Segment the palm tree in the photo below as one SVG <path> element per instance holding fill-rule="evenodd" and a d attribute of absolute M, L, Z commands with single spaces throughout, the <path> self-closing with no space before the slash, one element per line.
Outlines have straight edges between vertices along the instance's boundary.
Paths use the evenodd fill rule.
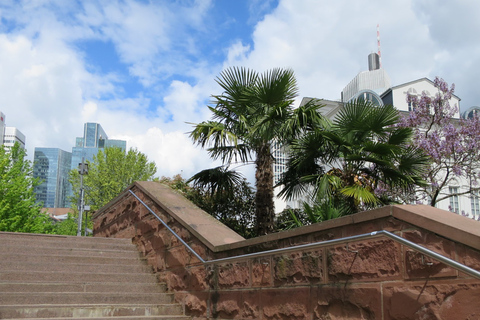
<path fill-rule="evenodd" d="M 223 94 L 213 96 L 213 106 L 208 106 L 213 115 L 211 120 L 196 124 L 189 136 L 201 147 L 206 148 L 213 159 L 220 159 L 227 165 L 233 162 L 250 163 L 255 162 L 257 231 L 259 235 L 274 232 L 273 173 L 273 164 L 275 160 L 271 151 L 271 146 L 274 141 L 283 142 L 289 139 L 299 137 L 304 130 L 318 126 L 321 122 L 321 117 L 316 110 L 316 106 L 309 104 L 294 110 L 293 104 L 298 92 L 297 84 L 293 71 L 289 69 L 273 69 L 261 74 L 245 68 L 232 67 L 224 70 L 216 80 L 223 90 Z"/>
<path fill-rule="evenodd" d="M 318 203 L 330 202 L 344 214 L 349 214 L 381 205 L 394 200 L 377 192 L 381 188 L 408 190 L 413 191 L 412 186 L 424 184 L 420 177 L 429 159 L 418 148 L 411 146 L 412 129 L 397 127 L 400 115 L 398 111 L 391 106 L 377 107 L 366 101 L 356 101 L 346 104 L 332 123 L 302 136 L 291 143 L 290 147 L 291 153 L 287 171 L 280 182 L 284 187 L 280 194 L 288 197 L 297 196 L 310 190 L 314 201 Z"/>

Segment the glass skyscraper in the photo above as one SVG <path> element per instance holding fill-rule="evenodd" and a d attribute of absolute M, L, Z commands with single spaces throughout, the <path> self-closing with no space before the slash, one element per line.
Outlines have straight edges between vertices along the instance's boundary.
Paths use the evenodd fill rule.
<path fill-rule="evenodd" d="M 57 148 L 35 148 L 34 156 L 33 177 L 42 180 L 41 184 L 35 187 L 34 191 L 36 195 L 37 202 L 42 202 L 44 207 L 51 208 L 63 208 L 69 206 L 68 196 L 69 184 L 68 178 L 71 167 L 72 155 L 71 153 Z"/>
<path fill-rule="evenodd" d="M 57 148 L 35 148 L 33 174 L 35 178 L 39 178 L 43 181 L 41 185 L 37 186 L 34 191 L 38 202 L 43 202 L 44 207 L 53 208 L 70 207 L 69 197 L 73 194 L 72 187 L 68 180 L 71 169 L 77 170 L 82 158 L 86 161 L 93 161 L 93 157 L 97 154 L 99 150 L 109 147 L 117 147 L 126 150 L 126 141 L 108 139 L 107 135 L 99 123 L 84 123 L 84 133 L 82 137 L 77 137 L 75 145 L 70 153 Z"/>
<path fill-rule="evenodd" d="M 116 140 L 108 139 L 107 135 L 99 123 L 84 123 L 84 133 L 83 137 L 77 137 L 75 147 L 72 148 L 72 158 L 71 169 L 77 169 L 80 162 L 82 162 L 82 158 L 89 161 L 93 161 L 93 158 L 98 152 L 101 149 L 109 147 L 117 147 L 126 150 L 126 141 L 122 140 Z"/>

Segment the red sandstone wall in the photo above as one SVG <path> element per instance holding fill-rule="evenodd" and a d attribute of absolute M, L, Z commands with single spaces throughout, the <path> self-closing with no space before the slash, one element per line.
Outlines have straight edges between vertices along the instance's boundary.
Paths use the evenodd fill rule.
<path fill-rule="evenodd" d="M 377 238 L 341 245 L 337 245 L 285 254 L 276 254 L 229 263 L 216 264 L 205 267 L 176 239 L 133 197 L 126 194 L 100 211 L 95 218 L 94 236 L 109 236 L 131 238 L 145 256 L 161 282 L 165 282 L 170 290 L 176 293 L 176 299 L 184 304 L 187 313 L 195 319 L 442 319 L 480 319 L 480 280 L 474 279 L 386 238 Z M 185 227 L 139 188 L 134 186 L 133 190 L 145 202 L 206 260 L 338 238 L 380 230 L 390 231 L 480 271 L 480 250 L 438 235 L 420 226 L 413 225 L 391 215 L 391 206 L 360 215 L 355 221 L 348 218 L 324 223 L 327 227 L 312 226 L 287 232 L 213 247 L 195 235 L 195 227 Z"/>

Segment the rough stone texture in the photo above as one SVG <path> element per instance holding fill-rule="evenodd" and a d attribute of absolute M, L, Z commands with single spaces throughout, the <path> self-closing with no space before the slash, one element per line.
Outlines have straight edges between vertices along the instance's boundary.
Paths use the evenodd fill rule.
<path fill-rule="evenodd" d="M 186 313 L 196 320 L 217 319 L 326 319 L 427 319 L 480 319 L 480 280 L 456 270 L 385 237 L 379 237 L 334 244 L 326 244 L 313 248 L 292 250 L 287 253 L 264 253 L 269 250 L 331 240 L 383 230 L 389 231 L 475 269 L 480 271 L 480 222 L 425 206 L 390 206 L 305 227 L 246 240 L 223 226 L 177 194 L 153 183 L 139 182 L 129 188 L 158 215 L 206 261 L 259 252 L 264 255 L 226 262 L 204 265 L 176 238 L 136 199 L 126 191 L 98 212 L 94 218 L 94 236 L 129 238 L 133 241 L 157 274 L 157 279 L 175 294 L 175 300 L 182 303 Z"/>
<path fill-rule="evenodd" d="M 320 283 L 323 279 L 323 251 L 314 251 L 312 252 L 303 252 L 279 256 L 274 257 L 274 282 L 275 286 L 290 284 L 295 284 Z"/>
<path fill-rule="evenodd" d="M 252 261 L 252 287 L 269 287 L 273 284 L 272 277 L 272 263 L 271 259 L 257 259 Z"/>
<path fill-rule="evenodd" d="M 259 319 L 259 291 L 225 291 L 219 292 L 217 291 L 212 294 L 212 304 L 213 308 L 212 312 L 213 318 L 228 319 Z"/>
<path fill-rule="evenodd" d="M 351 243 L 347 245 L 337 246 L 328 251 L 328 276 L 330 281 L 337 281 L 353 279 L 358 280 L 371 280 L 375 281 L 384 280 L 387 278 L 396 279 L 400 277 L 400 263 L 401 259 L 398 245 L 392 240 L 383 240 L 367 241 L 359 243 Z"/>
<path fill-rule="evenodd" d="M 240 288 L 249 286 L 250 282 L 250 271 L 248 267 L 247 263 L 236 263 L 234 264 L 226 264 L 218 266 L 217 272 L 218 274 L 218 288 Z"/>
<path fill-rule="evenodd" d="M 385 320 L 416 319 L 480 319 L 480 303 L 478 303 L 480 296 L 480 284 L 467 284 L 455 282 L 441 282 L 433 284 L 429 284 L 425 282 L 415 283 L 394 283 L 385 285 L 384 290 L 384 298 Z"/>
<path fill-rule="evenodd" d="M 371 320 L 376 319 L 381 319 L 382 306 L 381 305 L 381 293 L 380 285 L 348 285 L 333 287 L 319 287 L 316 298 L 316 304 L 314 307 L 314 319 L 330 320 L 353 319 Z"/>
<path fill-rule="evenodd" d="M 405 255 L 406 271 L 409 278 L 440 277 L 449 277 L 457 275 L 457 271 L 439 262 L 424 256 L 424 255 L 417 252 L 413 252 L 411 249 L 405 248 Z M 455 243 L 432 233 L 419 230 L 415 230 L 413 231 L 403 232 L 403 237 L 415 243 L 420 244 L 427 248 L 454 260 L 455 258 Z"/>
<path fill-rule="evenodd" d="M 310 296 L 310 288 L 298 288 L 296 289 L 280 289 L 262 290 L 261 295 L 261 299 L 263 307 L 263 319 L 289 319 L 293 320 L 308 319 L 310 316 L 310 305 L 311 301 Z"/>

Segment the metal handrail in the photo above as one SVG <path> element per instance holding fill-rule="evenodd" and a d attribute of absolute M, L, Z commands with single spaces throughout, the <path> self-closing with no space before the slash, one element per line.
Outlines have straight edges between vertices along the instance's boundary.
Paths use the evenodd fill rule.
<path fill-rule="evenodd" d="M 129 192 L 142 204 L 170 231 L 187 249 L 192 253 L 203 263 L 205 263 L 205 260 L 196 252 L 172 229 L 152 210 L 133 192 L 130 189 Z"/>
<path fill-rule="evenodd" d="M 217 263 L 222 263 L 231 262 L 248 258 L 256 258 L 273 254 L 286 253 L 299 250 L 311 249 L 356 241 L 383 236 L 387 237 L 408 247 L 445 264 L 469 275 L 480 280 L 480 271 L 476 270 L 415 243 L 394 234 L 388 231 L 383 230 L 352 236 L 306 244 L 293 246 L 293 247 L 282 248 L 247 254 L 230 257 L 211 260 L 206 261 L 197 253 L 156 214 L 137 196 L 130 190 L 129 190 L 131 194 L 151 212 L 177 239 L 205 265 L 209 265 Z"/>

